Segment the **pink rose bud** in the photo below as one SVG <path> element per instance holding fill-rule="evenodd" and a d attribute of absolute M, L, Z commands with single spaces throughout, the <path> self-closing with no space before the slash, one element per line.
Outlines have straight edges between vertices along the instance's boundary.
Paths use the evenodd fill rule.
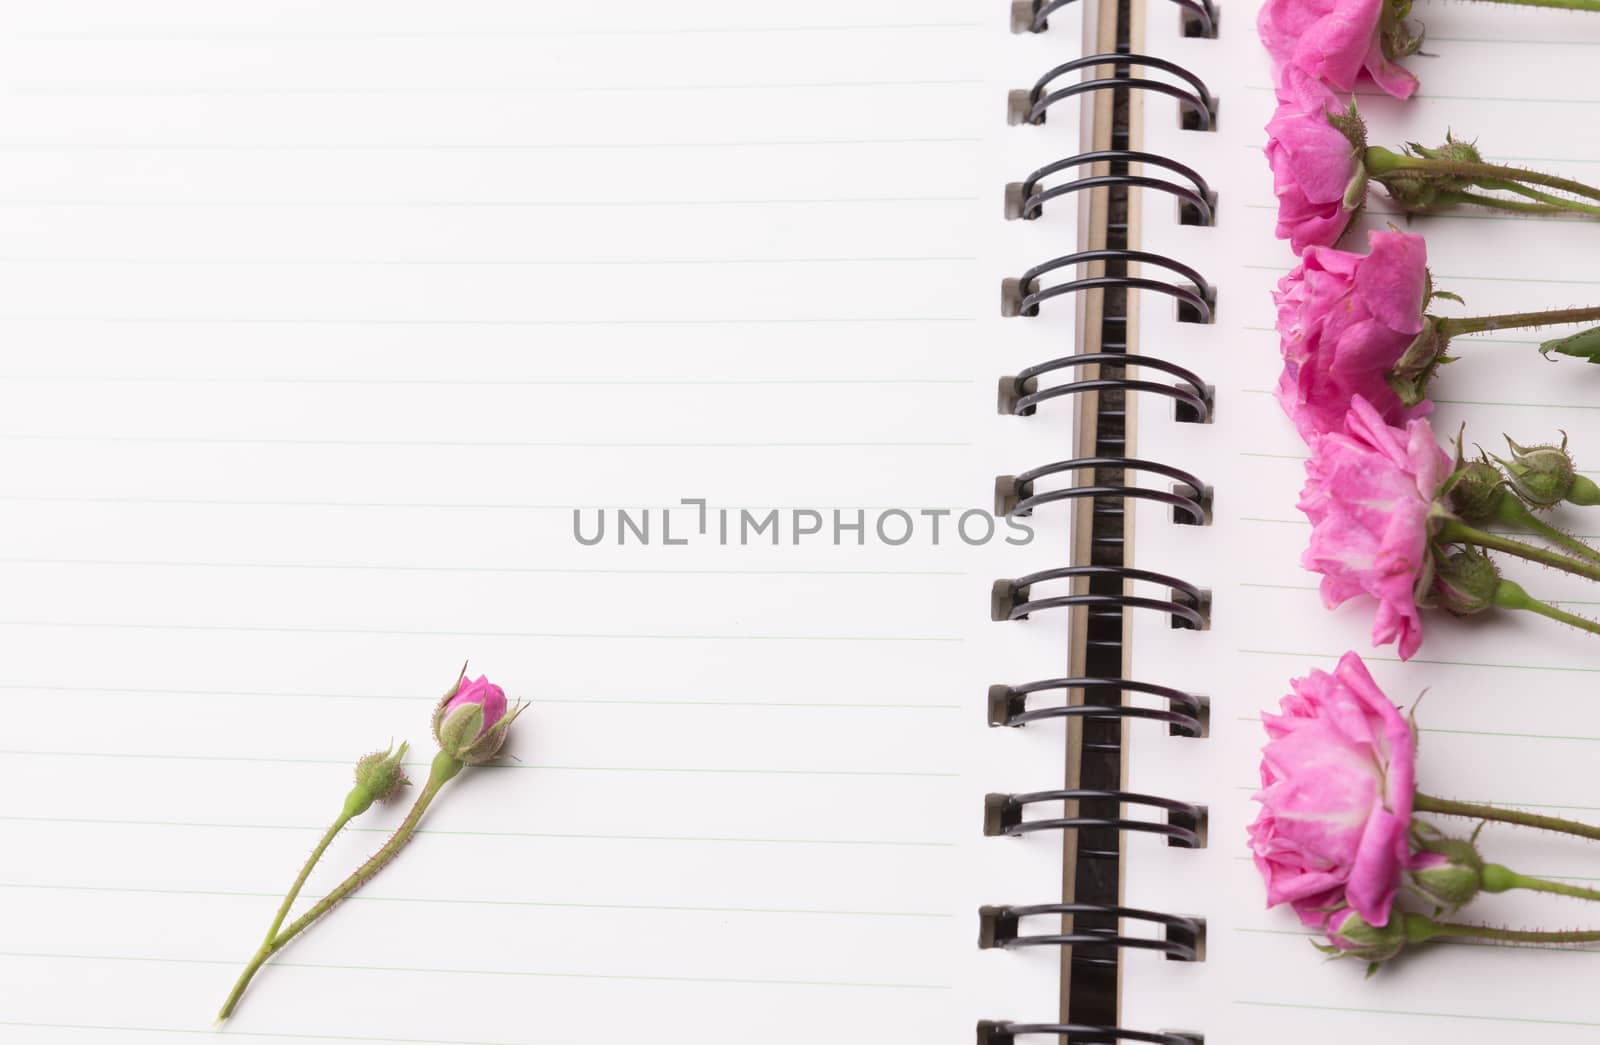
<path fill-rule="evenodd" d="M 525 704 L 510 709 L 503 689 L 481 676 L 474 680 L 467 680 L 464 673 L 455 685 L 440 701 L 433 717 L 433 731 L 442 751 L 463 764 L 478 765 L 493 759 L 503 744 L 510 725 L 521 712 Z"/>
<path fill-rule="evenodd" d="M 1431 403 L 1408 408 L 1391 385 L 1388 375 L 1426 328 L 1424 313 L 1429 287 L 1425 241 L 1419 235 L 1389 231 L 1370 232 L 1370 253 L 1365 255 L 1324 247 L 1308 247 L 1299 265 L 1280 281 L 1274 295 L 1284 368 L 1277 391 L 1280 404 L 1307 442 L 1322 432 L 1341 431 L 1353 396 L 1365 398 L 1389 424 L 1400 424 L 1431 411 Z"/>
<path fill-rule="evenodd" d="M 1320 947 L 1329 956 L 1367 961 L 1374 966 L 1395 957 L 1403 950 L 1407 940 L 1403 916 L 1392 917 L 1382 926 L 1374 926 L 1352 909 L 1337 913 L 1330 921 L 1328 928 L 1329 945 Z"/>
<path fill-rule="evenodd" d="M 1388 426 L 1371 405 L 1358 396 L 1353 401 L 1342 432 L 1320 436 L 1314 441 L 1298 506 L 1312 524 L 1311 542 L 1301 558 L 1303 568 L 1322 574 L 1321 595 L 1329 609 L 1363 593 L 1378 601 L 1372 636 L 1375 646 L 1397 641 L 1400 658 L 1409 660 L 1420 646 L 1422 635 L 1418 598 L 1426 596 L 1433 565 L 1430 545 L 1440 491 L 1452 465 L 1425 420 L 1413 420 L 1403 429 Z"/>
<path fill-rule="evenodd" d="M 1406 877 L 1411 888 L 1423 899 L 1436 907 L 1436 913 L 1452 912 L 1473 900 L 1483 888 L 1484 861 L 1471 840 L 1447 837 L 1431 827 L 1418 823 L 1417 841 L 1421 849 L 1414 854 Z"/>
<path fill-rule="evenodd" d="M 1369 926 L 1385 926 L 1412 854 L 1408 835 L 1413 807 L 1415 743 L 1410 725 L 1374 682 L 1358 655 L 1346 652 L 1332 674 L 1318 670 L 1290 683 L 1291 693 L 1281 699 L 1279 715 L 1263 714 L 1268 740 L 1262 751 L 1261 788 L 1254 797 L 1262 809 L 1248 831 L 1256 867 L 1266 882 L 1268 906 L 1289 903 L 1307 926 L 1327 928 L 1332 914 L 1347 906 Z"/>
<path fill-rule="evenodd" d="M 1416 52 L 1421 45 L 1421 36 L 1414 36 L 1405 25 L 1405 14 L 1409 12 L 1409 0 L 1267 0 L 1258 13 L 1258 34 L 1277 67 L 1294 66 L 1344 92 L 1353 91 L 1359 83 L 1372 81 L 1388 94 L 1401 99 L 1410 97 L 1418 85 L 1415 77 L 1395 62 Z"/>
<path fill-rule="evenodd" d="M 1277 110 L 1265 127 L 1268 137 L 1265 153 L 1274 176 L 1274 192 L 1278 201 L 1277 238 L 1289 240 L 1296 256 L 1312 246 L 1334 246 L 1365 200 L 1368 177 L 1363 160 L 1366 145 L 1364 128 L 1352 109 L 1342 113 L 1334 95 L 1324 86 L 1295 67 L 1284 68 L 1277 87 Z"/>

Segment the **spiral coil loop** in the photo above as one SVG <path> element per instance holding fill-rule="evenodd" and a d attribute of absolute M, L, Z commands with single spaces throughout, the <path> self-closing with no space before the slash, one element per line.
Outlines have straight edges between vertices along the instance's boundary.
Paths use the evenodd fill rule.
<path fill-rule="evenodd" d="M 1204 526 L 1210 523 L 1211 489 L 1188 471 L 1152 461 L 1115 457 L 1087 457 L 1055 462 L 1016 475 L 996 477 L 995 514 L 1009 518 L 1028 517 L 1038 506 L 1081 498 L 1108 496 L 1147 500 L 1169 505 L 1178 521 Z M 1036 492 L 1034 484 L 1040 479 L 1059 474 L 1102 468 L 1158 474 L 1177 481 L 1177 487 L 1170 491 L 1115 484 L 1077 485 L 1060 489 Z"/>
<path fill-rule="evenodd" d="M 1114 905 L 1075 903 L 1048 903 L 1032 905 L 1001 905 L 980 907 L 980 948 L 1013 949 L 1040 946 L 1070 947 L 1115 950 L 1146 950 L 1162 952 L 1169 960 L 1189 962 L 1203 960 L 1204 920 Z M 1162 928 L 1164 935 L 1157 937 L 1123 935 L 1120 929 L 1094 927 L 1076 928 L 1071 931 L 1024 934 L 1021 922 L 1036 916 L 1081 914 L 1141 922 Z M 1104 959 L 1111 962 L 1116 960 L 1113 954 Z"/>
<path fill-rule="evenodd" d="M 1156 357 L 1115 353 L 1087 353 L 1050 360 L 1024 369 L 1016 375 L 1002 377 L 999 384 L 998 405 L 999 413 L 1031 417 L 1041 404 L 1060 397 L 1091 392 L 1115 390 L 1151 393 L 1172 399 L 1177 405 L 1179 421 L 1210 422 L 1213 411 L 1213 390 L 1192 371 Z M 1038 380 L 1046 374 L 1083 367 L 1112 366 L 1154 370 L 1177 378 L 1179 383 L 1170 385 L 1152 381 L 1122 377 L 1099 377 L 1074 381 L 1041 389 Z"/>
<path fill-rule="evenodd" d="M 1159 154 L 1117 149 L 1087 152 L 1053 162 L 1032 172 L 1024 181 L 1007 185 L 1007 217 L 1033 221 L 1042 215 L 1045 202 L 1070 193 L 1117 185 L 1153 189 L 1175 196 L 1194 216 L 1193 225 L 1214 225 L 1216 194 L 1200 174 L 1186 165 Z M 1062 171 L 1098 163 L 1108 163 L 1123 166 L 1134 163 L 1161 168 L 1184 178 L 1191 184 L 1186 186 L 1167 180 L 1123 172 L 1092 176 L 1046 188 L 1040 187 L 1041 180 Z"/>
<path fill-rule="evenodd" d="M 1102 677 L 1059 678 L 1034 681 L 1018 685 L 993 685 L 988 692 L 988 722 L 991 727 L 1022 727 L 1029 723 L 1057 718 L 1079 718 L 1104 720 L 1141 719 L 1166 722 L 1172 735 L 1199 738 L 1207 735 L 1209 706 L 1207 699 L 1175 688 L 1125 679 Z M 1050 691 L 1115 692 L 1121 700 L 1127 693 L 1139 693 L 1163 698 L 1166 708 L 1151 708 L 1119 702 L 1113 705 L 1090 703 L 1029 707 L 1028 699 L 1031 694 Z"/>
<path fill-rule="evenodd" d="M 1177 577 L 1135 568 L 1105 565 L 1076 565 L 1043 570 L 1017 578 L 996 580 L 992 589 L 991 619 L 997 621 L 1024 621 L 1032 613 L 1049 609 L 1102 606 L 1157 610 L 1169 614 L 1174 626 L 1203 630 L 1209 627 L 1209 593 Z M 1033 585 L 1060 580 L 1092 577 L 1110 577 L 1130 581 L 1150 582 L 1168 587 L 1170 597 L 1164 599 L 1126 594 L 1078 593 L 1031 598 Z"/>
<path fill-rule="evenodd" d="M 1201 131 L 1213 130 L 1219 105 L 1203 81 L 1181 65 L 1161 58 L 1134 54 L 1099 54 L 1079 58 L 1056 66 L 1039 79 L 1026 91 L 1012 92 L 1011 109 L 1014 123 L 1045 124 L 1049 108 L 1058 103 L 1088 93 L 1121 88 L 1143 90 L 1176 98 L 1186 125 Z M 1054 90 L 1049 89 L 1054 82 L 1073 72 L 1110 65 L 1114 68 L 1111 76 L 1076 81 Z M 1181 81 L 1184 86 L 1132 75 L 1135 67 L 1165 73 Z"/>
<path fill-rule="evenodd" d="M 1121 832 L 1142 833 L 1165 837 L 1169 846 L 1199 850 L 1206 847 L 1207 810 L 1203 806 L 1161 797 L 1120 791 L 1089 789 L 1057 789 L 1023 794 L 989 794 L 985 800 L 984 834 L 988 836 L 1017 836 L 1045 831 L 1058 831 L 1106 828 Z M 1080 802 L 1094 800 L 1161 810 L 1167 815 L 1159 822 L 1121 816 L 1100 817 L 1081 815 L 1026 820 L 1026 807 L 1042 803 Z"/>
<path fill-rule="evenodd" d="M 1216 291 L 1200 273 L 1184 263 L 1150 252 L 1119 248 L 1081 251 L 1056 257 L 1034 266 L 1015 279 L 1005 279 L 1002 284 L 1002 315 L 1032 317 L 1039 315 L 1042 302 L 1067 294 L 1096 289 L 1122 288 L 1154 291 L 1175 298 L 1180 304 L 1179 321 L 1211 323 L 1214 318 Z M 1186 285 L 1140 276 L 1110 274 L 1075 278 L 1067 282 L 1045 287 L 1038 283 L 1041 277 L 1057 270 L 1100 261 L 1132 262 L 1152 265 L 1172 271 L 1189 281 Z"/>

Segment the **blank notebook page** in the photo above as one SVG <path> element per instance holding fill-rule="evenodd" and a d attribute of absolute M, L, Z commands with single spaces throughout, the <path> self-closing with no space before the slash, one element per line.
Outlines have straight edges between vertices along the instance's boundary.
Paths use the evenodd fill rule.
<path fill-rule="evenodd" d="M 0 773 L 0 1034 L 29 1042 L 167 1041 L 208 1028 L 365 751 L 410 739 L 413 778 L 426 778 L 432 705 L 464 660 L 533 705 L 515 725 L 507 762 L 458 776 L 395 865 L 265 968 L 224 1033 L 247 1040 L 476 1042 L 968 1042 L 977 1017 L 1050 1018 L 1060 975 L 1053 948 L 1018 956 L 976 948 L 979 904 L 1060 900 L 1060 839 L 983 839 L 982 792 L 1060 787 L 1062 732 L 987 729 L 983 701 L 989 683 L 1063 674 L 1065 621 L 989 622 L 990 583 L 1059 561 L 1069 544 L 1063 520 L 1039 520 L 1028 548 L 959 515 L 988 505 L 994 478 L 1070 446 L 1071 418 L 998 418 L 994 380 L 1072 343 L 1070 310 L 1002 343 L 994 289 L 1017 260 L 993 245 L 1004 179 L 985 142 L 1004 136 L 1005 70 L 1042 68 L 1080 53 L 1081 24 L 1063 15 L 1045 38 L 1014 38 L 994 7 L 960 0 L 533 4 L 504 1 L 235 4 L 0 4 L 0 643 Z M 398 823 L 409 800 L 365 814 L 330 850 L 306 891 L 320 897 Z M 1063 206 L 1027 234 L 1072 250 L 1076 220 Z M 1077 121 L 1063 117 L 1030 139 L 1042 152 L 1076 145 Z"/>
<path fill-rule="evenodd" d="M 1600 1026 L 1592 992 L 1573 988 L 1592 975 L 1594 954 L 1465 945 L 1433 945 L 1387 965 L 1369 980 L 1360 962 L 1326 962 L 1290 911 L 1264 909 L 1264 888 L 1248 859 L 1244 828 L 1255 817 L 1262 710 L 1275 709 L 1290 680 L 1355 649 L 1394 702 L 1415 707 L 1420 731 L 1418 785 L 1428 793 L 1596 820 L 1600 815 L 1593 771 L 1600 712 L 1592 694 L 1600 640 L 1525 614 L 1501 613 L 1463 620 L 1424 610 L 1424 642 L 1416 657 L 1402 665 L 1393 646 L 1371 648 L 1372 601 L 1358 598 L 1331 612 L 1322 608 L 1314 576 L 1297 565 L 1310 528 L 1296 508 L 1306 450 L 1271 395 L 1281 369 L 1271 288 L 1295 263 L 1285 242 L 1275 240 L 1272 182 L 1261 148 L 1273 103 L 1267 59 L 1254 31 L 1254 4 L 1227 8 L 1219 41 L 1184 39 L 1154 4 L 1146 24 L 1146 48 L 1193 68 L 1221 99 L 1221 130 L 1212 136 L 1178 130 L 1169 105 L 1146 105 L 1145 145 L 1198 167 L 1220 193 L 1216 229 L 1177 228 L 1164 201 L 1145 201 L 1143 243 L 1193 264 L 1218 284 L 1218 322 L 1210 328 L 1176 324 L 1164 302 L 1143 302 L 1141 349 L 1191 365 L 1217 387 L 1217 422 L 1198 435 L 1154 409 L 1139 418 L 1139 455 L 1192 468 L 1216 488 L 1215 525 L 1207 532 L 1141 512 L 1136 542 L 1141 566 L 1176 569 L 1214 591 L 1212 631 L 1186 634 L 1143 622 L 1134 638 L 1133 668 L 1143 679 L 1192 687 L 1212 698 L 1211 736 L 1180 751 L 1134 737 L 1129 787 L 1208 804 L 1210 845 L 1198 853 L 1131 842 L 1126 893 L 1131 904 L 1204 916 L 1208 923 L 1208 957 L 1196 966 L 1132 959 L 1125 986 L 1125 1018 L 1135 1025 L 1203 1029 L 1207 1041 L 1335 1043 L 1363 1034 L 1379 1041 L 1487 1043 L 1522 1034 L 1550 1044 L 1594 1041 Z M 1422 81 L 1418 95 L 1404 104 L 1363 89 L 1358 98 L 1372 145 L 1441 144 L 1447 131 L 1476 141 L 1490 162 L 1511 162 L 1596 183 L 1600 178 L 1600 94 L 1589 71 L 1600 48 L 1600 20 L 1595 15 L 1432 3 L 1418 6 L 1430 53 L 1404 62 Z M 1425 235 L 1435 288 L 1462 294 L 1467 305 L 1436 302 L 1437 315 L 1473 315 L 1586 305 L 1600 301 L 1600 229 L 1593 222 L 1517 220 L 1473 209 L 1408 222 L 1376 187 L 1362 224 L 1340 246 L 1366 252 L 1365 230 L 1393 224 Z M 1525 445 L 1570 438 L 1581 469 L 1600 453 L 1600 370 L 1576 360 L 1545 363 L 1534 348 L 1551 331 L 1461 337 L 1432 387 L 1434 432 L 1447 447 L 1464 421 L 1468 445 L 1504 453 L 1503 431 Z M 1591 885 L 1600 874 L 1600 848 L 1564 837 L 1492 826 L 1479 839 L 1486 858 L 1523 872 Z M 1478 899 L 1461 913 L 1464 920 L 1546 929 L 1600 926 L 1600 910 L 1590 903 L 1516 893 Z M 1590 615 L 1598 604 L 1594 585 L 1504 559 L 1505 573 L 1537 595 Z M 1595 509 L 1562 509 L 1552 518 L 1592 538 L 1600 532 Z M 1470 820 L 1429 818 L 1457 835 L 1471 833 Z"/>

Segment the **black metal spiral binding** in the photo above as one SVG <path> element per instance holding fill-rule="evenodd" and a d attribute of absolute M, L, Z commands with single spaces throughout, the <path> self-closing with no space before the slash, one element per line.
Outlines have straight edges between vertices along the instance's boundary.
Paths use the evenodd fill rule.
<path fill-rule="evenodd" d="M 983 1020 L 977 1024 L 977 1045 L 1013 1045 L 1019 1036 L 1050 1035 L 1060 1040 L 1087 1045 L 1113 1045 L 1119 1042 L 1135 1042 L 1153 1045 L 1204 1045 L 1201 1036 L 1179 1032 L 1149 1032 L 1098 1025 L 1051 1023 L 1026 1024 L 1007 1021 Z"/>
<path fill-rule="evenodd" d="M 1186 125 L 1201 131 L 1210 131 L 1215 127 L 1219 105 L 1202 80 L 1183 66 L 1161 58 L 1132 54 L 1099 54 L 1079 58 L 1060 64 L 1041 77 L 1025 92 L 1013 92 L 1011 99 L 1012 117 L 1017 122 L 1040 124 L 1045 123 L 1049 108 L 1059 102 L 1088 93 L 1126 88 L 1150 91 L 1177 99 Z M 1107 65 L 1113 66 L 1113 76 L 1076 81 L 1052 91 L 1048 89 L 1053 82 L 1070 73 Z M 1146 68 L 1166 73 L 1182 81 L 1189 89 L 1158 80 L 1132 76 L 1132 67 Z"/>
<path fill-rule="evenodd" d="M 1209 729 L 1209 701 L 1182 689 L 1119 677 L 1125 612 L 1155 610 L 1177 628 L 1209 627 L 1210 593 L 1182 579 L 1129 566 L 1123 545 L 1125 512 L 1140 500 L 1162 506 L 1175 523 L 1207 525 L 1213 491 L 1189 470 L 1128 455 L 1124 425 L 1128 395 L 1152 395 L 1170 399 L 1177 423 L 1209 423 L 1215 415 L 1214 390 L 1192 371 L 1164 360 L 1129 354 L 1126 333 L 1130 291 L 1149 291 L 1175 300 L 1179 322 L 1211 323 L 1218 293 L 1200 272 L 1177 259 L 1131 248 L 1126 225 L 1131 190 L 1147 190 L 1176 200 L 1175 221 L 1209 227 L 1217 221 L 1217 194 L 1199 171 L 1171 157 L 1136 150 L 1126 122 L 1132 91 L 1144 91 L 1176 99 L 1183 128 L 1206 132 L 1216 128 L 1220 105 L 1203 80 L 1176 62 L 1130 52 L 1126 2 L 1118 10 L 1116 53 L 1090 55 L 1056 65 L 1026 90 L 1010 92 L 1008 117 L 1013 124 L 1043 125 L 1058 103 L 1111 93 L 1114 124 L 1108 145 L 1053 161 L 1005 187 L 1006 218 L 1038 220 L 1050 203 L 1098 190 L 1107 204 L 1106 242 L 1044 261 L 1002 284 L 1002 314 L 1035 318 L 1046 301 L 1103 291 L 1102 351 L 1061 356 L 999 379 L 998 412 L 1027 418 L 1052 401 L 1098 395 L 1101 426 L 1081 454 L 995 480 L 995 513 L 1015 518 L 1058 503 L 1094 502 L 1089 560 L 994 582 L 991 619 L 1018 622 L 1045 610 L 1081 608 L 1087 619 L 1082 663 L 1071 676 L 989 687 L 988 724 L 1015 729 L 1053 719 L 1081 724 L 1081 775 L 1070 788 L 986 795 L 983 831 L 988 836 L 1073 835 L 1075 870 L 1069 902 L 980 908 L 980 948 L 1060 947 L 1070 951 L 1070 990 L 1056 1021 L 982 1020 L 977 1025 L 977 1045 L 1014 1045 L 1019 1038 L 1053 1037 L 1061 1041 L 1203 1045 L 1203 1035 L 1189 1030 L 1124 1028 L 1118 1025 L 1119 964 L 1124 951 L 1151 950 L 1185 963 L 1204 960 L 1205 926 L 1203 919 L 1121 906 L 1120 865 L 1124 835 L 1146 835 L 1184 849 L 1206 845 L 1207 809 L 1190 802 L 1120 790 L 1122 727 L 1129 721 L 1154 721 L 1173 737 L 1204 738 Z M 1013 0 L 1013 30 L 1039 33 L 1074 0 Z M 1183 35 L 1215 37 L 1219 17 L 1212 0 L 1172 0 L 1183 13 Z M 1159 591 L 1136 594 L 1134 584 L 1158 586 Z M 1140 936 L 1128 922 L 1155 927 Z"/>
<path fill-rule="evenodd" d="M 1203 323 L 1213 322 L 1216 292 L 1198 271 L 1180 261 L 1149 252 L 1119 248 L 1081 251 L 1056 257 L 1032 267 L 1017 278 L 1004 280 L 1002 286 L 1002 315 L 1036 317 L 1043 302 L 1062 295 L 1094 289 L 1117 288 L 1151 290 L 1175 298 L 1180 304 L 1180 320 Z M 1187 279 L 1189 286 L 1143 277 L 1113 274 L 1078 278 L 1048 287 L 1040 287 L 1039 278 L 1053 271 L 1097 261 L 1148 264 L 1167 269 Z"/>
<path fill-rule="evenodd" d="M 1115 949 L 1160 951 L 1171 961 L 1203 961 L 1204 920 L 1121 906 L 1074 903 L 1051 903 L 1033 905 L 999 905 L 980 908 L 980 948 L 1012 949 L 1037 946 L 1084 947 L 1113 952 L 1100 957 L 1106 962 L 1115 963 Z M 1096 928 L 1059 932 L 1023 934 L 1020 922 L 1025 918 L 1044 915 L 1077 915 L 1096 914 L 1123 920 L 1142 921 L 1164 929 L 1163 937 L 1127 936 L 1120 931 Z"/>
<path fill-rule="evenodd" d="M 1120 791 L 1076 788 L 1017 794 L 990 794 L 985 797 L 984 832 L 986 836 L 1016 836 L 1044 831 L 1062 831 L 1101 827 L 1126 832 L 1165 836 L 1168 845 L 1180 848 L 1198 849 L 1206 846 L 1207 810 L 1203 806 L 1161 797 Z M 1158 821 L 1142 820 L 1120 815 L 1101 817 L 1082 815 L 1026 819 L 1024 814 L 1028 806 L 1043 803 L 1085 802 L 1091 800 L 1163 810 L 1166 816 Z M 1108 859 L 1117 855 L 1111 851 L 1093 854 Z"/>
<path fill-rule="evenodd" d="M 1035 170 L 1025 180 L 1007 186 L 1007 217 L 1035 220 L 1043 213 L 1044 202 L 1063 195 L 1101 187 L 1122 186 L 1154 189 L 1174 196 L 1191 209 L 1195 219 L 1192 224 L 1209 226 L 1214 223 L 1216 195 L 1202 176 L 1190 167 L 1162 155 L 1121 149 L 1112 149 L 1083 153 L 1057 161 Z M 1109 163 L 1124 167 L 1128 164 L 1135 163 L 1161 168 L 1181 176 L 1191 182 L 1189 187 L 1158 178 L 1113 171 L 1109 174 L 1088 177 L 1043 189 L 1039 183 L 1045 178 L 1062 171 L 1096 163 Z"/>
<path fill-rule="evenodd" d="M 1030 516 L 1035 508 L 1062 501 L 1103 496 L 1149 500 L 1171 506 L 1177 520 L 1203 526 L 1210 522 L 1211 489 L 1186 470 L 1151 461 L 1114 457 L 1086 457 L 1050 463 L 1014 476 L 997 476 L 995 490 L 995 514 L 1010 518 Z M 1123 472 L 1138 471 L 1162 475 L 1180 484 L 1172 492 L 1117 484 L 1076 485 L 1060 489 L 1036 492 L 1034 484 L 1040 479 L 1054 475 L 1101 468 L 1113 468 Z"/>
<path fill-rule="evenodd" d="M 1018 578 L 997 580 L 992 587 L 991 619 L 997 621 L 1020 621 L 1041 610 L 1077 607 L 1131 608 L 1156 610 L 1170 615 L 1174 626 L 1205 630 L 1209 625 L 1209 593 L 1177 577 L 1130 567 L 1102 565 L 1076 565 L 1043 570 Z M 1034 585 L 1052 581 L 1099 576 L 1159 584 L 1169 589 L 1170 598 L 1088 592 L 1031 598 L 1031 589 Z"/>
<path fill-rule="evenodd" d="M 1144 719 L 1167 723 L 1171 735 L 1194 738 L 1207 736 L 1209 705 L 1207 699 L 1172 687 L 1112 677 L 1095 676 L 1047 679 L 1016 685 L 997 684 L 990 687 L 988 695 L 988 722 L 991 727 L 1024 727 L 1027 723 L 1059 718 L 1082 718 L 1096 720 Z M 1089 692 L 1113 692 L 1120 698 L 1117 704 L 1084 703 L 1029 707 L 1028 698 L 1033 693 L 1056 691 L 1067 693 L 1075 690 Z M 1149 708 L 1121 701 L 1129 693 L 1139 693 L 1162 698 L 1166 703 L 1166 708 Z"/>
<path fill-rule="evenodd" d="M 1050 15 L 1070 5 L 1076 0 L 1020 0 L 1014 6 L 1013 25 L 1015 31 L 1022 32 L 1041 33 L 1049 30 L 1048 19 Z M 1186 35 L 1214 38 L 1216 34 L 1217 13 L 1210 0 L 1172 0 L 1176 5 L 1194 16 L 1194 31 Z"/>
<path fill-rule="evenodd" d="M 1152 356 L 1129 357 L 1122 353 L 1085 353 L 1046 361 L 1000 379 L 998 401 L 1000 413 L 1032 417 L 1040 404 L 1060 397 L 1094 391 L 1148 392 L 1173 399 L 1177 405 L 1179 421 L 1207 423 L 1213 418 L 1213 389 L 1188 369 Z M 1180 383 L 1175 385 L 1120 377 L 1085 379 L 1040 389 L 1039 377 L 1061 370 L 1071 370 L 1092 365 L 1112 365 L 1153 370 L 1178 378 Z"/>

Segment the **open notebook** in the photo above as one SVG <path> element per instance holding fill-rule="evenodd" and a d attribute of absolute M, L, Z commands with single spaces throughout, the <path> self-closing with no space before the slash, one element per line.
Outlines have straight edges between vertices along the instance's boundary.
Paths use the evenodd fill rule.
<path fill-rule="evenodd" d="M 409 738 L 426 764 L 430 706 L 464 659 L 531 703 L 503 764 L 462 775 L 399 862 L 268 966 L 222 1033 L 244 1040 L 512 1045 L 564 1042 L 1041 1042 L 1026 1027 L 1120 1024 L 1159 1042 L 1342 1041 L 1357 1033 L 1425 1041 L 1591 1040 L 1600 1021 L 1570 984 L 1588 956 L 1447 946 L 1367 981 L 1355 963 L 1325 966 L 1293 919 L 1266 912 L 1243 846 L 1264 709 L 1292 676 L 1368 645 L 1365 607 L 1324 612 L 1299 560 L 1300 445 L 1268 394 L 1278 367 L 1268 290 L 1287 266 L 1259 146 L 1272 95 L 1250 8 L 1166 5 L 857 0 L 760 7 L 733 0 L 533 6 L 504 0 L 276 5 L 0 3 L 0 632 L 1 636 L 0 1025 L 6 1040 L 51 1043 L 171 1041 L 202 1033 L 365 750 Z M 1418 659 L 1367 658 L 1399 700 L 1423 689 L 1423 775 L 1437 793 L 1585 810 L 1593 640 L 1502 617 L 1490 627 L 1434 620 Z M 1362 98 L 1377 143 L 1475 133 L 1490 156 L 1600 177 L 1599 98 L 1581 72 L 1600 29 L 1588 16 L 1437 7 L 1416 101 Z M 1592 227 L 1465 215 L 1425 222 L 1436 280 L 1483 312 L 1593 300 Z M 1529 341 L 1479 343 L 1439 381 L 1438 430 L 1600 443 L 1585 368 L 1533 366 Z M 1179 300 L 1098 282 L 1171 273 L 1092 251 L 1151 250 L 1191 268 L 1215 294 Z M 337 841 L 306 891 L 313 897 L 378 844 L 402 813 L 380 808 Z M 1161 156 L 1133 170 L 1197 186 L 1196 200 L 1085 181 L 1129 169 L 1084 155 L 1120 148 Z M 1212 130 L 1168 95 L 1077 86 L 1131 73 L 1216 98 Z M 1592 853 L 1522 834 L 1519 867 L 1584 878 Z M 1511 923 L 1568 924 L 1562 903 L 1503 898 L 1483 906 Z M 1090 281 L 1069 294 L 1027 301 L 1029 269 L 1076 253 L 1041 282 Z M 1029 94 L 1057 66 L 1120 49 L 1176 63 L 1072 66 Z M 1542 592 L 1581 601 L 1584 591 L 1536 574 Z M 1146 366 L 1073 358 L 1129 351 Z"/>
<path fill-rule="evenodd" d="M 1073 104 L 1039 134 L 1006 125 L 1004 99 L 1020 77 L 1083 53 L 1087 10 L 1061 11 L 1046 34 L 1013 34 L 1006 11 L 968 0 L 535 4 L 501 1 L 229 4 L 3 4 L 0 131 L 0 616 L 6 793 L 0 815 L 0 1037 L 34 1043 L 169 1041 L 210 1030 L 211 1018 L 367 749 L 410 738 L 425 774 L 431 704 L 464 660 L 528 701 L 505 764 L 460 777 L 399 861 L 261 975 L 224 1033 L 247 1040 L 491 1043 L 969 1041 L 978 1019 L 1054 1020 L 1063 994 L 1060 951 L 978 948 L 980 906 L 1061 902 L 1066 874 L 1061 835 L 985 837 L 984 795 L 1063 786 L 1067 728 L 991 729 L 987 687 L 1068 672 L 1067 614 L 1002 625 L 990 620 L 992 583 L 1068 560 L 1070 515 L 1058 509 L 1016 527 L 987 513 L 995 478 L 1062 455 L 1077 429 L 1070 407 L 1023 421 L 995 412 L 996 378 L 1071 350 L 1080 325 L 1071 306 L 1024 329 L 994 307 L 1001 276 L 1080 243 L 1077 200 L 1027 228 L 1002 222 L 999 189 L 1014 173 L 1081 150 L 1090 127 Z M 404 809 L 380 809 L 338 840 L 306 890 L 318 896 L 383 839 Z"/>

